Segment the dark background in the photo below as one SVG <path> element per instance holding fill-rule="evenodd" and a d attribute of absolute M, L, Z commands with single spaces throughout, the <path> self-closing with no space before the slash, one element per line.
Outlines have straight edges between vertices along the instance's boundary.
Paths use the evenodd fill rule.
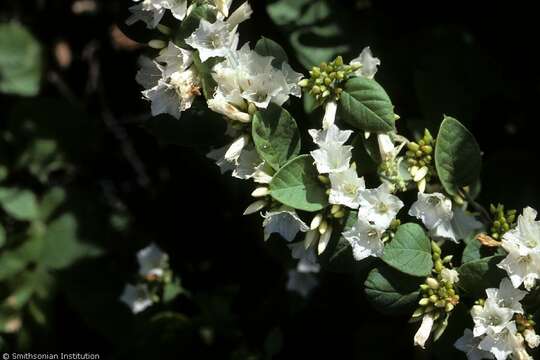
<path fill-rule="evenodd" d="M 54 136 L 71 140 L 77 147 L 77 155 L 68 147 L 75 170 L 74 175 L 61 175 L 51 180 L 77 190 L 76 200 L 88 204 L 85 217 L 98 218 L 111 209 L 120 210 L 130 222 L 126 229 L 98 239 L 107 249 L 106 257 L 82 262 L 58 274 L 58 290 L 50 309 L 53 315 L 46 329 L 33 329 L 31 350 L 100 352 L 105 358 L 156 358 L 156 351 L 184 358 L 245 359 L 264 351 L 279 332 L 283 345 L 275 359 L 318 358 L 324 355 L 339 359 L 428 358 L 437 354 L 415 352 L 411 342 L 416 326 L 407 324 L 408 317 L 386 317 L 373 310 L 363 297 L 363 271 L 345 274 L 328 271 L 322 272 L 320 285 L 307 300 L 286 292 L 287 250 L 282 240 L 275 238 L 264 244 L 258 216 L 240 216 L 249 201 L 250 187 L 241 181 L 220 175 L 217 167 L 204 157 L 211 145 L 222 141 L 211 128 L 194 133 L 184 125 L 173 124 L 166 131 L 148 116 L 149 106 L 141 98 L 135 78 L 138 56 L 144 49 L 129 49 L 111 39 L 111 29 L 126 18 L 129 1 L 98 1 L 98 12 L 76 16 L 71 10 L 71 1 L 3 0 L 0 5 L 0 21 L 15 19 L 27 25 L 43 45 L 47 66 L 39 97 L 28 99 L 6 96 L 0 97 L 1 127 L 13 126 L 14 113 L 22 108 L 53 121 L 72 122 L 67 132 L 53 130 Z M 501 202 L 513 209 L 540 205 L 537 132 L 539 88 L 537 13 L 528 0 L 499 4 L 490 2 L 474 8 L 470 1 L 434 2 L 370 1 L 359 9 L 356 1 L 332 1 L 332 19 L 345 29 L 341 39 L 351 46 L 348 60 L 368 44 L 383 62 L 376 79 L 385 87 L 402 119 L 398 124 L 400 131 L 411 135 L 420 123 L 435 130 L 444 113 L 456 117 L 470 127 L 484 152 L 483 190 L 479 201 L 485 205 Z M 192 297 L 181 297 L 168 309 L 186 315 L 187 321 L 177 323 L 148 323 L 149 314 L 135 317 L 115 301 L 129 276 L 137 271 L 133 253 L 153 240 L 170 254 L 173 267 Z M 240 28 L 241 42 L 255 42 L 262 34 L 285 46 L 295 70 L 304 71 L 289 41 L 288 30 L 274 25 L 266 11 L 267 1 L 253 0 L 254 17 Z M 73 59 L 68 68 L 60 68 L 53 49 L 60 40 L 69 44 Z M 297 99 L 293 105 L 297 121 L 307 128 L 309 121 Z M 48 109 L 50 99 L 79 110 L 67 117 L 61 106 Z M 214 340 L 207 344 L 200 335 L 200 328 L 213 328 Z M 204 117 L 186 117 L 187 125 L 204 121 Z"/>

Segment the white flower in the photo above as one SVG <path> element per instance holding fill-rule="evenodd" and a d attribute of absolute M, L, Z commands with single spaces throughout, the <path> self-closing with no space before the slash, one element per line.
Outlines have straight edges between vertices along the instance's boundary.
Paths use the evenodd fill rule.
<path fill-rule="evenodd" d="M 495 334 L 499 334 L 502 330 L 506 328 L 512 319 L 514 313 L 511 309 L 499 306 L 495 300 L 487 298 L 481 310 L 470 311 L 475 324 L 473 332 L 476 337 L 488 333 Z"/>
<path fill-rule="evenodd" d="M 443 268 L 441 272 L 441 275 L 442 279 L 449 283 L 454 284 L 458 282 L 459 280 L 459 273 L 454 269 Z"/>
<path fill-rule="evenodd" d="M 479 349 L 478 346 L 482 338 L 478 337 L 474 337 L 472 331 L 469 329 L 465 329 L 463 336 L 454 343 L 454 347 L 459 350 L 465 353 L 468 360 L 472 360 L 493 359 L 493 355 L 489 352 Z"/>
<path fill-rule="evenodd" d="M 224 101 L 241 110 L 247 110 L 247 102 L 251 102 L 259 108 L 267 108 L 270 102 L 281 106 L 288 99 L 290 95 L 301 96 L 297 82 L 303 76 L 293 71 L 288 64 L 283 63 L 280 71 L 272 65 L 273 57 L 259 55 L 246 44 L 239 51 L 230 51 L 225 57 L 224 61 L 214 66 L 213 71 L 213 77 L 218 86 L 216 91 L 215 98 L 220 98 L 220 103 Z M 221 104 L 215 108 L 224 109 L 225 105 Z"/>
<path fill-rule="evenodd" d="M 528 207 L 524 209 L 523 214 L 518 217 L 518 224 L 516 228 L 504 233 L 502 241 L 502 246 L 508 253 L 506 258 L 497 266 L 507 271 L 514 287 L 518 287 L 523 283 L 526 289 L 530 290 L 534 287 L 536 280 L 540 278 L 540 221 L 535 221 L 537 213 L 534 209 Z"/>
<path fill-rule="evenodd" d="M 350 168 L 344 171 L 336 173 L 330 173 L 329 175 L 331 186 L 329 197 L 329 202 L 332 204 L 339 204 L 344 205 L 355 210 L 360 204 L 360 199 L 359 197 L 360 191 L 365 189 L 365 183 L 363 177 L 359 178 L 355 169 L 354 168 Z"/>
<path fill-rule="evenodd" d="M 131 16 L 126 20 L 126 25 L 132 25 L 138 21 L 142 21 L 146 24 L 148 29 L 154 28 L 158 25 L 162 18 L 166 10 L 162 7 L 153 9 L 146 10 L 144 4 L 139 4 L 129 7 L 129 11 L 131 12 Z"/>
<path fill-rule="evenodd" d="M 457 242 L 457 240 L 452 227 L 451 221 L 453 217 L 452 206 L 452 202 L 440 193 L 425 194 L 418 192 L 418 200 L 413 204 L 409 210 L 409 215 L 413 216 L 421 220 L 425 226 L 429 231 L 431 236 L 438 238 L 444 238 Z"/>
<path fill-rule="evenodd" d="M 139 64 L 140 68 L 137 73 L 135 78 L 137 82 L 146 89 L 152 88 L 157 85 L 159 81 L 163 78 L 163 67 L 156 62 L 145 56 L 141 56 L 139 59 Z"/>
<path fill-rule="evenodd" d="M 235 29 L 232 29 L 227 21 L 224 21 L 217 19 L 213 24 L 203 19 L 201 19 L 199 26 L 185 41 L 190 46 L 198 50 L 201 61 L 203 62 L 212 57 L 225 57 L 231 50 L 234 51 L 238 46 L 239 36 Z"/>
<path fill-rule="evenodd" d="M 372 53 L 369 47 L 365 47 L 362 51 L 359 56 L 351 61 L 351 65 L 354 64 L 359 64 L 362 66 L 354 73 L 358 76 L 362 76 L 369 79 L 373 79 L 381 62 L 378 58 L 373 57 Z"/>
<path fill-rule="evenodd" d="M 228 17 L 231 4 L 232 4 L 232 0 L 213 0 L 214 5 L 219 12 L 221 13 L 223 17 Z"/>
<path fill-rule="evenodd" d="M 505 325 L 499 332 L 488 331 L 479 344 L 478 347 L 482 350 L 491 352 L 497 360 L 505 360 L 510 354 L 514 354 L 518 355 L 517 359 L 527 359 L 530 357 L 523 357 L 523 355 L 529 356 L 528 355 L 523 347 L 523 340 L 518 338 L 522 336 L 518 334 L 514 320 Z"/>
<path fill-rule="evenodd" d="M 127 284 L 124 289 L 122 294 L 119 299 L 128 306 L 134 314 L 140 313 L 153 304 L 146 284 L 134 286 L 130 284 Z"/>
<path fill-rule="evenodd" d="M 515 313 L 523 314 L 523 308 L 520 302 L 525 296 L 527 292 L 514 288 L 511 282 L 508 278 L 503 278 L 498 288 L 490 288 L 486 289 L 486 293 L 488 298 L 495 302 L 498 306 L 510 309 Z"/>
<path fill-rule="evenodd" d="M 142 92 L 145 99 L 151 101 L 151 111 L 153 116 L 165 113 L 169 114 L 178 119 L 181 115 L 181 112 L 190 108 L 195 97 L 200 95 L 200 80 L 192 68 L 185 68 L 191 60 L 187 58 L 178 59 L 174 62 L 169 53 L 174 50 L 167 48 L 166 66 L 161 66 L 157 62 L 153 62 L 146 58 L 141 58 L 141 68 L 137 74 L 136 80 L 147 89 Z M 179 66 L 179 71 L 172 72 L 176 65 Z M 165 72 L 171 72 L 169 76 L 165 76 Z M 162 62 L 166 58 L 161 58 Z"/>
<path fill-rule="evenodd" d="M 536 334 L 535 330 L 533 329 L 526 329 L 523 334 L 525 339 L 525 340 L 530 348 L 535 348 L 539 346 L 540 344 L 540 336 Z"/>
<path fill-rule="evenodd" d="M 161 20 L 166 10 L 170 10 L 174 17 L 180 20 L 185 18 L 187 11 L 187 0 L 135 0 L 133 1 L 140 3 L 129 8 L 129 9 L 132 14 L 126 21 L 129 26 L 138 21 L 142 21 L 146 23 L 148 28 L 155 28 Z"/>
<path fill-rule="evenodd" d="M 378 257 L 382 256 L 384 245 L 381 239 L 381 232 L 379 228 L 360 218 L 357 223 L 349 230 L 343 233 L 343 237 L 349 242 L 352 248 L 354 258 L 359 261 L 370 256 Z"/>
<path fill-rule="evenodd" d="M 414 345 L 419 346 L 425 349 L 425 343 L 429 337 L 434 323 L 433 313 L 428 313 L 423 316 L 422 322 L 420 327 L 416 333 L 414 337 Z"/>
<path fill-rule="evenodd" d="M 360 191 L 360 207 L 358 213 L 358 217 L 372 223 L 382 232 L 386 230 L 399 211 L 404 205 L 402 201 L 397 197 L 391 194 L 389 186 L 387 183 L 383 183 L 378 188 Z"/>
<path fill-rule="evenodd" d="M 327 128 L 323 130 L 319 130 L 313 129 L 307 130 L 313 139 L 314 143 L 321 147 L 332 145 L 330 144 L 344 145 L 353 133 L 351 130 L 340 130 L 334 123 Z"/>
<path fill-rule="evenodd" d="M 350 161 L 352 156 L 351 149 L 352 151 L 352 146 L 344 146 L 333 143 L 328 146 L 322 147 L 320 149 L 312 151 L 310 153 L 314 160 L 318 171 L 321 174 L 340 172 L 344 171 L 349 168 Z"/>
<path fill-rule="evenodd" d="M 139 274 L 144 277 L 159 277 L 163 276 L 164 269 L 167 267 L 168 261 L 168 255 L 161 250 L 156 244 L 153 243 L 148 246 L 144 248 L 137 252 L 137 259 L 139 266 Z"/>
<path fill-rule="evenodd" d="M 207 104 L 210 110 L 223 115 L 230 119 L 238 121 L 244 123 L 250 123 L 251 119 L 250 115 L 246 112 L 240 110 L 234 105 L 225 97 L 221 91 L 216 91 L 213 98 L 207 100 Z"/>
<path fill-rule="evenodd" d="M 286 207 L 281 207 L 283 208 L 268 212 L 263 215 L 264 219 L 263 224 L 265 241 L 269 238 L 272 233 L 278 233 L 285 239 L 288 241 L 293 241 L 299 231 L 306 232 L 309 228 L 298 216 L 294 209 Z"/>
<path fill-rule="evenodd" d="M 156 59 L 157 62 L 165 64 L 163 70 L 162 77 L 167 78 L 171 76 L 177 72 L 182 72 L 189 68 L 192 63 L 192 52 L 181 48 L 177 46 L 172 42 L 169 42 L 168 47 L 162 50 L 159 55 Z"/>
<path fill-rule="evenodd" d="M 228 17 L 227 21 L 231 29 L 236 27 L 241 23 L 249 19 L 252 15 L 253 11 L 251 7 L 247 1 L 240 6 Z"/>
<path fill-rule="evenodd" d="M 225 154 L 229 148 L 229 144 L 220 148 L 217 148 L 209 152 L 206 156 L 211 159 L 215 161 L 218 166 L 219 166 L 221 174 L 234 170 L 236 166 L 235 164 L 230 162 L 225 159 Z"/>
<path fill-rule="evenodd" d="M 298 271 L 293 269 L 288 272 L 287 290 L 295 292 L 299 294 L 303 297 L 307 297 L 312 290 L 318 285 L 318 281 L 316 276 L 312 273 L 307 273 Z"/>

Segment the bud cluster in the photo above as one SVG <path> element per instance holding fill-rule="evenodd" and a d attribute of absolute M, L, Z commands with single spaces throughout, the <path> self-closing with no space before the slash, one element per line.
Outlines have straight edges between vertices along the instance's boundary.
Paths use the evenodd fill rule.
<path fill-rule="evenodd" d="M 400 171 L 400 167 L 402 163 L 403 157 L 398 158 L 385 160 L 379 165 L 378 172 L 381 177 L 385 179 L 392 184 L 396 192 L 403 192 L 407 191 L 407 181 L 403 177 Z"/>
<path fill-rule="evenodd" d="M 515 320 L 518 332 L 523 333 L 527 330 L 534 330 L 536 323 L 533 319 L 533 315 L 530 314 L 526 315 L 519 314 L 515 314 Z"/>
<path fill-rule="evenodd" d="M 299 85 L 306 91 L 315 97 L 318 103 L 322 103 L 327 100 L 338 100 L 343 90 L 341 86 L 342 82 L 352 76 L 361 66 L 361 64 L 357 63 L 349 65 L 343 63 L 343 58 L 339 56 L 330 63 L 323 62 L 318 66 L 314 66 L 309 72 L 311 78 L 306 78 L 300 81 Z"/>
<path fill-rule="evenodd" d="M 445 276 L 445 272 L 455 271 L 446 267 L 447 264 L 451 267 L 452 255 L 441 258 L 441 249 L 436 243 L 432 241 L 432 255 L 434 263 L 434 267 L 432 271 L 433 275 L 427 278 L 424 283 L 420 285 L 422 297 L 419 302 L 419 306 L 412 316 L 413 320 L 421 318 L 425 314 L 432 313 L 438 327 L 442 326 L 447 314 L 449 314 L 459 302 L 460 298 L 457 293 L 457 289 L 454 281 Z"/>
<path fill-rule="evenodd" d="M 496 206 L 492 204 L 490 206 L 490 211 L 492 218 L 492 224 L 490 230 L 491 234 L 490 234 L 493 239 L 500 240 L 504 234 L 508 231 L 512 229 L 516 226 L 516 210 L 505 210 L 504 205 L 500 204 Z"/>
<path fill-rule="evenodd" d="M 432 176 L 436 176 L 433 159 L 433 155 L 435 144 L 435 140 L 427 128 L 424 131 L 424 136 L 416 142 L 410 142 L 406 145 L 408 149 L 406 154 L 408 169 L 415 182 L 418 183 L 419 188 L 425 188 L 426 183 L 430 181 Z"/>

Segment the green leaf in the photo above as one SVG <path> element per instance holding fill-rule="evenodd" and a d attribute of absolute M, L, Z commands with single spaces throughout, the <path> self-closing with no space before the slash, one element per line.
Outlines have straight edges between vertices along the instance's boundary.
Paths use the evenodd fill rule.
<path fill-rule="evenodd" d="M 395 120 L 393 106 L 390 99 L 385 91 L 376 81 L 362 77 L 356 77 L 347 81 L 340 99 L 340 111 L 345 120 L 352 126 L 361 130 L 373 132 L 389 132 L 395 130 Z"/>
<path fill-rule="evenodd" d="M 102 251 L 96 246 L 82 241 L 78 236 L 78 226 L 77 221 L 73 215 L 68 213 L 55 220 L 50 224 L 44 237 L 44 243 L 43 252 L 39 260 L 41 264 L 53 269 L 61 269 L 70 266 L 78 260 L 85 257 L 93 257 L 101 255 Z"/>
<path fill-rule="evenodd" d="M 420 293 L 419 286 L 422 282 L 423 278 L 416 278 L 399 272 L 385 265 L 381 265 L 370 272 L 364 284 L 367 297 L 370 303 L 378 310 L 383 313 L 393 314 L 398 313 L 407 313 L 413 310 Z"/>
<path fill-rule="evenodd" d="M 453 118 L 449 117 L 445 117 L 441 125 L 437 139 L 435 151 L 435 163 L 438 175 L 445 190 L 451 195 L 455 195 L 460 188 L 475 184 L 479 179 L 481 167 L 481 151 L 474 137 L 460 122 Z"/>
<path fill-rule="evenodd" d="M 256 112 L 253 118 L 252 127 L 252 134 L 256 149 L 261 158 L 267 162 L 272 167 L 277 170 L 289 160 L 299 154 L 301 145 L 300 140 L 300 136 L 296 122 L 289 112 L 278 105 L 272 104 L 267 109 Z"/>
<path fill-rule="evenodd" d="M 431 242 L 420 225 L 412 223 L 400 225 L 393 240 L 385 247 L 382 259 L 387 264 L 404 273 L 414 276 L 426 276 L 430 274 L 433 266 L 431 251 Z"/>
<path fill-rule="evenodd" d="M 223 60 L 222 58 L 209 58 L 206 62 L 202 62 L 197 52 L 193 52 L 193 61 L 202 84 L 203 94 L 206 99 L 212 99 L 217 84 L 212 75 L 212 69 L 215 65 Z"/>
<path fill-rule="evenodd" d="M 41 48 L 39 43 L 25 27 L 17 23 L 13 22 L 12 23 L 0 24 L 0 92 L 2 93 L 26 96 L 35 96 L 39 91 L 42 66 L 41 59 Z"/>
<path fill-rule="evenodd" d="M 313 164 L 313 160 L 310 155 L 301 155 L 287 162 L 274 176 L 270 184 L 271 196 L 276 200 L 288 206 L 301 210 L 313 212 L 323 209 L 328 203 L 328 199 L 325 188 L 323 187 L 318 178 L 318 173 Z"/>
<path fill-rule="evenodd" d="M 475 298 L 485 296 L 484 291 L 487 288 L 494 287 L 498 287 L 502 278 L 506 276 L 506 272 L 496 266 L 499 262 L 503 260 L 505 256 L 492 256 L 468 262 L 459 267 L 459 279 L 458 286 L 472 298 Z"/>
<path fill-rule="evenodd" d="M 288 58 L 286 53 L 282 47 L 279 44 L 272 40 L 264 37 L 262 37 L 257 43 L 254 49 L 254 51 L 260 55 L 265 56 L 270 56 L 275 58 L 272 62 L 273 66 L 280 69 L 282 64 L 288 62 Z"/>
<path fill-rule="evenodd" d="M 18 220 L 25 221 L 33 220 L 39 218 L 39 210 L 37 201 L 35 196 L 31 191 L 12 188 L 0 188 L 0 204 L 9 215 Z"/>

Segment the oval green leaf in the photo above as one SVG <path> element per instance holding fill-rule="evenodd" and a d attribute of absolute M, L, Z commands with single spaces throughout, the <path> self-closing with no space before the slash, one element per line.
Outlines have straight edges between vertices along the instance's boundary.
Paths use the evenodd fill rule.
<path fill-rule="evenodd" d="M 320 182 L 318 178 L 318 174 L 310 155 L 301 155 L 287 162 L 274 176 L 270 184 L 270 193 L 273 198 L 283 204 L 293 208 L 312 212 L 320 210 L 327 206 L 328 200 L 325 189 Z"/>
<path fill-rule="evenodd" d="M 283 63 L 288 62 L 288 58 L 286 53 L 282 47 L 273 40 L 263 37 L 262 36 L 255 46 L 254 51 L 262 56 L 270 56 L 275 58 L 272 62 L 273 66 L 279 69 Z"/>
<path fill-rule="evenodd" d="M 469 297 L 474 298 L 485 296 L 484 292 L 486 288 L 494 287 L 498 287 L 500 282 L 506 275 L 505 271 L 497 267 L 497 264 L 503 260 L 505 256 L 491 256 L 468 262 L 459 267 L 459 280 L 458 285 Z"/>
<path fill-rule="evenodd" d="M 420 225 L 413 223 L 409 223 L 399 226 L 397 231 L 393 240 L 385 247 L 382 260 L 394 268 L 406 274 L 414 276 L 425 276 L 429 275 L 433 267 L 430 238 L 429 239 Z"/>
<path fill-rule="evenodd" d="M 451 195 L 456 195 L 459 188 L 475 184 L 479 179 L 481 167 L 481 152 L 479 146 L 474 137 L 459 121 L 451 117 L 445 117 L 440 127 L 437 139 L 435 153 L 435 163 L 438 175 L 445 190 Z"/>
<path fill-rule="evenodd" d="M 412 311 L 420 294 L 419 287 L 423 279 L 406 275 L 387 266 L 381 265 L 370 272 L 364 284 L 367 297 L 369 302 L 379 311 L 386 314 L 407 313 Z"/>
<path fill-rule="evenodd" d="M 295 157 L 299 154 L 301 145 L 300 140 L 300 136 L 297 125 L 293 117 L 283 108 L 275 104 L 270 104 L 268 109 L 259 111 L 254 115 L 252 125 L 252 134 L 256 149 L 261 158 L 277 171 L 282 166 L 289 160 Z"/>
<path fill-rule="evenodd" d="M 34 193 L 28 190 L 24 190 L 13 188 L 2 188 L 0 191 L 0 204 L 9 215 L 18 220 L 25 221 L 36 220 L 39 216 L 39 212 L 38 203 Z"/>
<path fill-rule="evenodd" d="M 389 132 L 395 130 L 395 119 L 392 102 L 386 92 L 376 81 L 362 77 L 356 77 L 347 81 L 340 99 L 340 111 L 345 120 L 352 126 L 365 131 L 374 132 Z"/>

